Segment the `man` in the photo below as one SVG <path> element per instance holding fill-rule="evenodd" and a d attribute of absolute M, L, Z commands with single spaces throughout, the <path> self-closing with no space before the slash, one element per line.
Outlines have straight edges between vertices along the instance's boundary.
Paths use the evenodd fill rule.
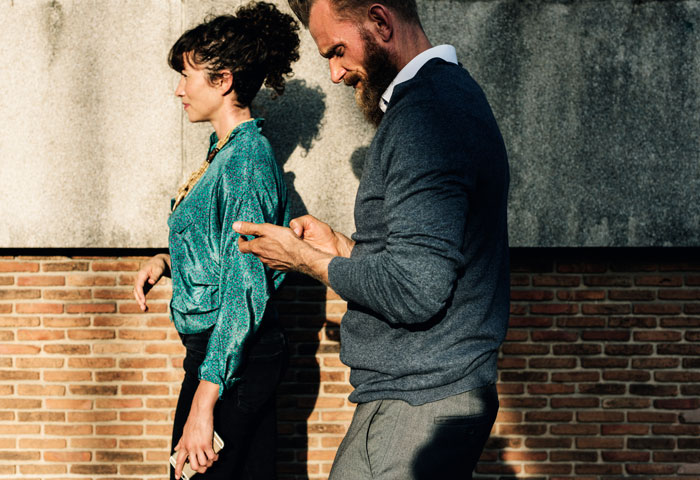
<path fill-rule="evenodd" d="M 469 479 L 495 420 L 499 402 L 495 388 L 497 352 L 506 332 L 509 307 L 509 270 L 506 209 L 509 176 L 505 148 L 493 115 L 481 89 L 457 62 L 455 49 L 447 44 L 433 49 L 421 27 L 414 0 L 290 0 L 290 5 L 315 40 L 321 55 L 328 59 L 332 82 L 354 86 L 356 99 L 367 119 L 379 127 L 368 151 L 355 205 L 356 233 L 349 239 L 313 217 L 305 216 L 292 221 L 289 228 L 236 222 L 233 229 L 254 239 L 239 238 L 240 251 L 254 254 L 274 269 L 301 271 L 322 281 L 348 302 L 348 311 L 341 324 L 341 360 L 351 367 L 350 381 L 355 389 L 349 398 L 358 404 L 351 426 L 336 455 L 330 480 L 395 479 Z"/>

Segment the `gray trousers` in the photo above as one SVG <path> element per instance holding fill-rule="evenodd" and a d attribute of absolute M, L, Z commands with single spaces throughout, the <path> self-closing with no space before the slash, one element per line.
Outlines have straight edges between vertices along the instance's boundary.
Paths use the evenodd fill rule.
<path fill-rule="evenodd" d="M 499 404 L 495 384 L 419 406 L 413 406 L 401 400 L 379 400 L 358 405 L 349 429 L 336 454 L 329 480 L 426 480 L 471 479 L 473 470 L 480 456 L 495 420 Z"/>

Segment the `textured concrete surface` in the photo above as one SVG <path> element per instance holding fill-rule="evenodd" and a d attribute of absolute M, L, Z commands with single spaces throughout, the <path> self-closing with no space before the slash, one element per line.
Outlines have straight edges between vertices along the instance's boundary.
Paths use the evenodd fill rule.
<path fill-rule="evenodd" d="M 164 223 L 168 210 L 168 194 L 181 176 L 181 120 L 178 103 L 171 94 L 177 77 L 171 74 L 163 58 L 181 27 L 180 0 L 60 1 L 0 1 L 0 112 L 0 247 L 144 247 L 164 244 Z"/>
<path fill-rule="evenodd" d="M 502 128 L 511 159 L 512 183 L 510 209 L 511 244 L 515 246 L 635 246 L 700 244 L 700 123 L 698 89 L 700 78 L 700 5 L 698 1 L 570 0 L 511 1 L 418 0 L 424 24 L 433 44 L 453 43 L 461 61 L 486 91 Z M 210 127 L 188 123 L 172 93 L 178 79 L 165 62 L 168 49 L 180 33 L 212 13 L 230 12 L 244 2 L 213 0 L 0 0 L 0 108 L 0 247 L 159 247 L 166 246 L 168 201 L 179 183 L 203 158 Z M 255 101 L 255 114 L 267 118 L 265 131 L 275 148 L 292 191 L 296 213 L 312 212 L 345 233 L 353 232 L 352 208 L 364 152 L 374 134 L 355 107 L 351 89 L 330 83 L 326 61 L 320 57 L 307 31 L 302 31 L 302 55 L 286 94 L 275 101 L 263 90 Z M 288 12 L 284 0 L 274 1 Z"/>
<path fill-rule="evenodd" d="M 512 177 L 509 219 L 512 246 L 625 246 L 700 245 L 700 237 L 700 33 L 700 2 L 694 1 L 434 1 L 421 3 L 424 21 L 434 43 L 455 41 L 462 61 L 486 91 L 501 126 L 510 156 Z M 445 18 L 460 19 L 447 25 Z"/>

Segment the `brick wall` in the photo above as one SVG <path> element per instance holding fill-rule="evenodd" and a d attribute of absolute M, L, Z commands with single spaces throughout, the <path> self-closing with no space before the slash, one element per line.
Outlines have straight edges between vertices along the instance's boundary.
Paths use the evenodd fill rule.
<path fill-rule="evenodd" d="M 538 250 L 514 249 L 511 329 L 501 354 L 499 419 L 477 471 L 480 478 L 593 479 L 635 476 L 639 478 L 700 480 L 700 256 L 698 250 Z M 180 378 L 183 349 L 166 313 L 170 287 L 162 284 L 150 293 L 150 312 L 140 314 L 131 298 L 131 282 L 142 258 L 112 251 L 102 256 L 31 256 L 15 251 L 0 257 L 0 478 L 47 479 L 166 479 L 170 428 Z M 353 406 L 345 400 L 350 390 L 347 370 L 338 360 L 338 323 L 346 306 L 334 293 L 303 277 L 294 275 L 277 298 L 292 350 L 290 369 L 279 396 L 280 470 L 282 479 L 326 479 L 334 454 L 352 414 Z"/>

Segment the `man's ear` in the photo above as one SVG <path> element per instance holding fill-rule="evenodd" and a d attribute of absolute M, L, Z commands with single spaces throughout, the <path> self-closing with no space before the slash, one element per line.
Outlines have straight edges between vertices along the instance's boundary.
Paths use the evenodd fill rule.
<path fill-rule="evenodd" d="M 374 33 L 378 34 L 381 39 L 385 42 L 388 42 L 393 37 L 394 21 L 394 14 L 382 4 L 374 4 L 369 7 L 368 12 L 369 21 L 373 24 Z"/>

